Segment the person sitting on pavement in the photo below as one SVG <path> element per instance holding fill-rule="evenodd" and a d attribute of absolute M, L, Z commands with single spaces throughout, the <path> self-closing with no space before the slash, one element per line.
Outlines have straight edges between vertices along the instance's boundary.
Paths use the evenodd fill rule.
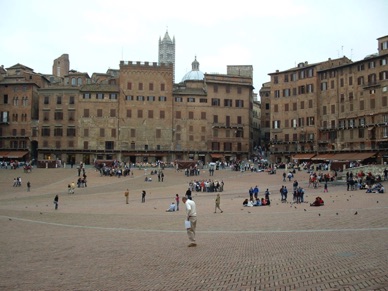
<path fill-rule="evenodd" d="M 176 208 L 175 204 L 176 203 L 172 202 L 169 207 L 166 211 L 167 212 L 174 212 Z"/>
<path fill-rule="evenodd" d="M 253 205 L 253 202 L 248 200 L 249 199 L 245 199 L 243 203 L 243 206 L 250 207 L 254 206 Z"/>
<path fill-rule="evenodd" d="M 262 206 L 262 203 L 260 199 L 257 199 L 253 205 L 254 206 Z"/>
<path fill-rule="evenodd" d="M 312 206 L 323 206 L 324 204 L 324 202 L 321 197 L 318 196 L 314 202 L 309 205 Z"/>

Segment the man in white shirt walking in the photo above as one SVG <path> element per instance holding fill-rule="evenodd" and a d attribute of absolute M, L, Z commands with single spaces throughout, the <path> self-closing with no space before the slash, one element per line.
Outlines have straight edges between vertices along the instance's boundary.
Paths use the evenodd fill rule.
<path fill-rule="evenodd" d="M 187 221 L 190 221 L 191 227 L 187 228 L 187 232 L 189 239 L 192 242 L 187 246 L 189 247 L 193 247 L 197 246 L 195 238 L 195 233 L 197 220 L 196 205 L 194 201 L 192 200 L 187 199 L 187 197 L 182 197 L 182 202 L 184 203 L 186 207 Z"/>

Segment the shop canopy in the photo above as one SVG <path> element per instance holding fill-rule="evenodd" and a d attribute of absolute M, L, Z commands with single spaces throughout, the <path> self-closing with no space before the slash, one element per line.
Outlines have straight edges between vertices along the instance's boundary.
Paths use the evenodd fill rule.
<path fill-rule="evenodd" d="M 309 160 L 316 155 L 313 153 L 302 153 L 300 154 L 294 154 L 296 155 L 292 156 L 292 159 L 297 160 Z"/>
<path fill-rule="evenodd" d="M 320 160 L 341 161 L 362 161 L 366 159 L 370 158 L 376 155 L 378 153 L 374 152 L 366 152 L 362 153 L 342 153 L 332 154 L 334 153 L 328 154 L 320 154 L 313 157 L 312 160 Z"/>
<path fill-rule="evenodd" d="M 225 156 L 223 154 L 215 153 L 211 154 L 211 157 L 214 158 L 222 158 Z"/>
<path fill-rule="evenodd" d="M 332 157 L 336 155 L 334 154 L 331 153 L 327 154 L 319 154 L 313 157 L 312 160 L 332 160 Z"/>
<path fill-rule="evenodd" d="M 371 157 L 375 156 L 377 154 L 374 152 L 370 152 L 368 153 L 348 153 L 336 154 L 333 159 L 333 160 L 344 161 L 362 161 Z"/>
<path fill-rule="evenodd" d="M 0 158 L 14 159 L 18 159 L 22 158 L 29 153 L 27 152 L 29 151 L 0 151 Z"/>

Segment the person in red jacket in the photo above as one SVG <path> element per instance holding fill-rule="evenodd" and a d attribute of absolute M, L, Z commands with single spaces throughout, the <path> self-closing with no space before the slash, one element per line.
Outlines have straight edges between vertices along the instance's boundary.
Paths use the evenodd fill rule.
<path fill-rule="evenodd" d="M 324 202 L 321 197 L 318 196 L 314 202 L 315 203 L 311 203 L 310 206 L 323 206 L 324 204 Z"/>

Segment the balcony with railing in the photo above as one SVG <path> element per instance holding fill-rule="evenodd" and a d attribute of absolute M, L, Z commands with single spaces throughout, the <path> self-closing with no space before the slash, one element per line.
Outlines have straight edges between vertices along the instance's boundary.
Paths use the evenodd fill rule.
<path fill-rule="evenodd" d="M 380 82 L 379 82 L 375 80 L 371 81 L 369 81 L 365 83 L 363 87 L 364 89 L 368 89 L 374 87 L 379 87 L 381 85 Z"/>
<path fill-rule="evenodd" d="M 234 129 L 240 129 L 244 128 L 244 124 L 230 123 L 213 123 L 212 126 L 212 128 L 217 128 Z"/>

